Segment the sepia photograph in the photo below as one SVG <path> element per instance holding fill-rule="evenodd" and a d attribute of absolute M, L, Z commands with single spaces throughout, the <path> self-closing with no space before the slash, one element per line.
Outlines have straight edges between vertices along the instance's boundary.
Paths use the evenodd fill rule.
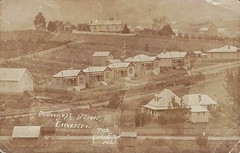
<path fill-rule="evenodd" d="M 240 0 L 0 0 L 0 153 L 240 153 Z"/>

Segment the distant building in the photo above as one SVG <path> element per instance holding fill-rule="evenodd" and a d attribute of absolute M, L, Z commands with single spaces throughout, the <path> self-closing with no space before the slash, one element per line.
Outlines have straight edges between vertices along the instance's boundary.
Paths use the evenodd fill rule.
<path fill-rule="evenodd" d="M 76 70 L 70 69 L 72 70 L 63 70 L 54 75 L 51 80 L 51 87 L 56 88 L 54 89 L 69 90 L 80 90 L 86 88 L 86 74 L 81 70 Z"/>
<path fill-rule="evenodd" d="M 135 71 L 136 77 L 141 77 L 147 75 L 152 75 L 150 74 L 158 75 L 160 72 L 160 61 L 158 57 L 154 56 L 149 56 L 142 54 L 140 54 L 133 57 L 130 57 L 124 60 L 124 62 L 128 62 L 133 63 L 133 64 L 135 67 Z"/>
<path fill-rule="evenodd" d="M 32 76 L 26 68 L 0 68 L 0 92 L 5 93 L 20 93 L 26 91 L 33 91 L 33 82 L 34 80 Z"/>
<path fill-rule="evenodd" d="M 109 52 L 105 51 L 96 51 L 92 56 L 92 65 L 95 66 L 106 66 L 108 61 L 113 59 L 113 55 Z"/>
<path fill-rule="evenodd" d="M 12 134 L 13 144 L 18 146 L 21 147 L 34 147 L 38 145 L 39 143 L 40 138 L 42 137 L 41 130 L 41 126 L 14 126 L 13 132 Z"/>
<path fill-rule="evenodd" d="M 155 97 L 147 104 L 142 106 L 142 112 L 150 115 L 156 117 L 160 116 L 160 114 L 172 108 L 171 103 L 173 100 L 176 104 L 177 102 L 180 106 L 181 99 L 175 94 L 171 91 L 167 89 L 165 89 L 159 94 L 155 94 Z"/>
<path fill-rule="evenodd" d="M 112 70 L 109 68 L 105 66 L 100 66 L 96 67 L 98 66 L 93 67 L 95 66 L 91 66 L 86 68 L 82 71 L 86 74 L 86 85 L 90 87 L 93 86 L 95 86 L 101 84 L 108 84 L 112 83 L 113 79 Z"/>
<path fill-rule="evenodd" d="M 229 45 L 226 45 L 226 46 L 219 48 L 215 48 L 208 51 L 206 51 L 207 57 L 209 59 L 240 59 L 240 49 L 237 47 Z"/>
<path fill-rule="evenodd" d="M 89 25 L 91 33 L 92 32 L 121 32 L 123 29 L 124 25 L 121 20 L 114 20 L 110 19 L 112 20 L 101 20 L 91 21 L 91 24 Z"/>
<path fill-rule="evenodd" d="M 113 63 L 107 66 L 112 70 L 114 80 L 115 79 L 117 79 L 123 77 L 134 78 L 135 76 L 135 68 L 133 64 L 131 63 Z"/>
<path fill-rule="evenodd" d="M 173 51 L 169 51 L 165 52 L 161 52 L 158 56 L 158 57 L 160 60 L 160 66 L 163 67 L 169 67 L 175 69 L 181 69 L 186 67 L 189 63 L 188 57 L 188 53 L 187 52 Z"/>
<path fill-rule="evenodd" d="M 188 114 L 189 120 L 193 122 L 193 123 L 208 122 L 209 122 L 209 119 L 212 112 L 216 111 L 216 107 L 217 103 L 207 95 L 203 94 L 188 94 L 190 95 L 185 95 L 182 97 L 183 101 L 183 103 L 190 107 L 191 109 L 189 113 Z"/>
<path fill-rule="evenodd" d="M 73 28 L 73 26 L 68 20 L 64 25 L 64 31 L 68 32 L 72 32 Z"/>

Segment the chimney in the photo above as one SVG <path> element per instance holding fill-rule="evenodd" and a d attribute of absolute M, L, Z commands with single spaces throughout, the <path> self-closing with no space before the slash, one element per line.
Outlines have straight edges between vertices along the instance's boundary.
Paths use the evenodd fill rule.
<path fill-rule="evenodd" d="M 202 99 L 200 93 L 198 96 L 199 100 L 199 103 Z"/>

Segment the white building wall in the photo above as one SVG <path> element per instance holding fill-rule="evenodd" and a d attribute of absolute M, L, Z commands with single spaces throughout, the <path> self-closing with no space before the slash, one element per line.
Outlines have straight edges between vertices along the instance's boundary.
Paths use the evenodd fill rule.
<path fill-rule="evenodd" d="M 209 122 L 209 114 L 210 116 L 209 112 L 190 112 L 189 115 L 189 120 L 194 123 L 198 123 Z"/>
<path fill-rule="evenodd" d="M 19 81 L 18 91 L 20 92 L 29 91 L 33 91 L 33 80 L 27 72 L 26 70 Z"/>

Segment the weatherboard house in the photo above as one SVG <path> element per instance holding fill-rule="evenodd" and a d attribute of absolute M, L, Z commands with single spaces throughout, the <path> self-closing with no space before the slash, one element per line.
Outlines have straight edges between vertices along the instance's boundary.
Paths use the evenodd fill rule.
<path fill-rule="evenodd" d="M 161 52 L 158 56 L 158 57 L 160 60 L 160 66 L 163 67 L 167 67 L 175 69 L 181 69 L 187 66 L 189 62 L 188 59 L 188 54 L 187 52 L 173 51 L 163 51 L 165 52 Z"/>
<path fill-rule="evenodd" d="M 142 54 L 140 54 L 133 57 L 130 57 L 124 60 L 124 62 L 131 63 L 134 65 L 135 69 L 135 73 L 136 77 L 140 77 L 153 74 L 156 75 L 158 75 L 160 72 L 160 59 L 158 57 L 154 56 L 149 56 Z"/>
<path fill-rule="evenodd" d="M 72 69 L 68 70 L 63 70 L 54 75 L 51 80 L 51 87 L 56 89 L 67 90 L 80 90 L 86 88 L 86 74 L 81 70 L 77 70 Z"/>
<path fill-rule="evenodd" d="M 207 57 L 209 59 L 240 59 L 240 48 L 234 46 L 228 45 L 225 46 L 220 48 L 216 48 L 206 51 Z"/>
<path fill-rule="evenodd" d="M 209 122 L 209 118 L 211 117 L 211 113 L 215 111 L 216 109 L 217 103 L 207 95 L 205 94 L 188 94 L 190 95 L 185 95 L 182 97 L 183 101 L 183 103 L 190 107 L 191 108 L 189 113 L 188 114 L 189 120 L 193 122 L 193 123 L 208 122 Z"/>
<path fill-rule="evenodd" d="M 170 90 L 166 89 L 163 90 L 163 91 L 158 94 L 155 94 L 153 99 L 147 104 L 142 106 L 142 113 L 145 113 L 150 115 L 156 117 L 160 116 L 161 114 L 162 113 L 166 111 L 171 109 L 171 103 L 173 100 L 180 105 L 181 101 L 181 98 L 180 98 Z"/>
<path fill-rule="evenodd" d="M 113 79 L 112 71 L 109 67 L 105 66 L 90 66 L 86 68 L 82 71 L 86 74 L 86 85 L 89 87 L 96 86 L 100 84 L 103 84 L 104 85 L 112 83 Z"/>
<path fill-rule="evenodd" d="M 99 20 L 91 21 L 91 24 L 89 25 L 91 33 L 92 32 L 120 32 L 122 31 L 124 26 L 121 20 L 115 20 L 112 19 L 108 20 Z"/>
<path fill-rule="evenodd" d="M 122 63 L 113 63 L 108 65 L 108 67 L 112 70 L 113 74 L 113 78 L 116 79 L 123 77 L 134 78 L 135 76 L 135 68 L 133 64 L 131 63 L 126 63 L 120 62 Z"/>
<path fill-rule="evenodd" d="M 34 80 L 32 76 L 26 68 L 0 68 L 0 92 L 5 93 L 21 93 L 25 91 L 33 91 L 33 82 Z"/>
<path fill-rule="evenodd" d="M 108 61 L 113 59 L 113 56 L 110 52 L 106 51 L 96 51 L 92 56 L 92 65 L 95 66 L 106 66 Z"/>

